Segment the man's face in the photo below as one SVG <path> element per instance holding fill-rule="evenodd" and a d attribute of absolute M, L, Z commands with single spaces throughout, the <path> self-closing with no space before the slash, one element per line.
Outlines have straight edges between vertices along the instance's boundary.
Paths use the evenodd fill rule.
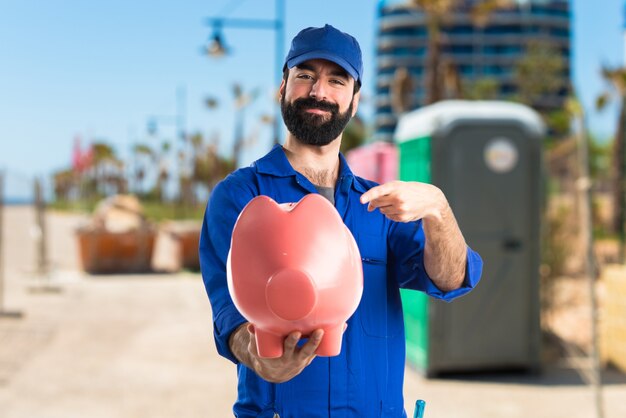
<path fill-rule="evenodd" d="M 358 103 L 359 93 L 354 94 L 354 80 L 340 66 L 325 60 L 310 60 L 290 70 L 287 82 L 281 85 L 281 110 L 284 121 L 289 131 L 303 144 L 322 146 L 330 143 L 340 136 L 348 122 L 355 113 Z"/>

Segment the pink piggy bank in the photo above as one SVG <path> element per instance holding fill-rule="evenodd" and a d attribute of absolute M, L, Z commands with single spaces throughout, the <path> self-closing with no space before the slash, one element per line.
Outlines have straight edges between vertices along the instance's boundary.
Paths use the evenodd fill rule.
<path fill-rule="evenodd" d="M 352 235 L 331 203 L 319 194 L 308 194 L 297 203 L 278 204 L 268 196 L 259 196 L 251 200 L 240 214 L 233 231 L 231 246 L 227 263 L 227 277 L 229 291 L 235 305 L 242 315 L 254 325 L 258 352 L 261 357 L 273 358 L 282 356 L 284 337 L 293 331 L 300 331 L 304 338 L 317 329 L 324 329 L 324 336 L 315 353 L 321 356 L 334 356 L 340 353 L 345 322 L 356 310 L 363 292 L 363 277 L 361 259 L 357 245 Z"/>

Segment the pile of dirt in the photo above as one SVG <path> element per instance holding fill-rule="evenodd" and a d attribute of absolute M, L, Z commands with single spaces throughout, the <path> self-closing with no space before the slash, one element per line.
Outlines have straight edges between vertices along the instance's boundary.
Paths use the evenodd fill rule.
<path fill-rule="evenodd" d="M 118 233 L 131 231 L 141 229 L 145 229 L 149 226 L 145 216 L 143 208 L 138 198 L 133 195 L 114 195 L 105 199 L 98 203 L 91 218 L 90 223 L 86 227 L 98 230 L 104 230 L 109 232 Z"/>

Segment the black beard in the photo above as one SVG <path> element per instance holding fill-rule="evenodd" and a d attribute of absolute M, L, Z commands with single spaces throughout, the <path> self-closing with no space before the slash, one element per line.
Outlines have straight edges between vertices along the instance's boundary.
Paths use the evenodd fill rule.
<path fill-rule="evenodd" d="M 287 128 L 301 143 L 309 145 L 322 146 L 327 145 L 335 139 L 339 137 L 352 117 L 352 102 L 345 113 L 340 113 L 338 105 L 322 101 L 315 100 L 314 98 L 300 98 L 291 103 L 287 103 L 283 95 L 281 98 L 281 111 L 283 119 Z M 322 115 L 308 113 L 306 110 L 311 108 L 320 109 L 330 112 L 331 116 L 329 120 L 325 122 Z"/>

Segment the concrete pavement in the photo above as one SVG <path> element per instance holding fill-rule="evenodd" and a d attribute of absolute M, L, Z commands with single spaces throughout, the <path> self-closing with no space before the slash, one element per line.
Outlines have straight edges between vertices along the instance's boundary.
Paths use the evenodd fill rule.
<path fill-rule="evenodd" d="M 4 308 L 24 312 L 23 319 L 0 319 L 0 418 L 143 417 L 229 417 L 235 394 L 236 379 L 234 366 L 217 355 L 212 339 L 210 307 L 199 275 L 186 273 L 167 275 L 90 276 L 78 272 L 77 251 L 71 232 L 80 217 L 53 214 L 49 217 L 51 234 L 51 257 L 57 272 L 51 277 L 59 291 L 51 292 L 33 282 L 34 246 L 30 230 L 32 211 L 28 208 L 8 208 L 5 214 L 5 252 L 7 280 Z M 427 380 L 408 367 L 405 386 L 406 409 L 411 415 L 414 401 L 419 398 L 427 400 L 425 417 L 508 417 L 585 418 L 594 416 L 592 392 L 573 371 L 549 366 L 541 376 L 513 375 L 477 376 Z M 604 405 L 607 418 L 626 417 L 626 378 L 618 372 L 605 373 Z"/>

